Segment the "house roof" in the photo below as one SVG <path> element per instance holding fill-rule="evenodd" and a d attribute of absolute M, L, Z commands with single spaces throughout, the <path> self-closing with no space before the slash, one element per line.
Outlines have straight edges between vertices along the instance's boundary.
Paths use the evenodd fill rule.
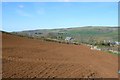
<path fill-rule="evenodd" d="M 74 38 L 71 37 L 66 37 L 65 40 L 70 40 Z"/>

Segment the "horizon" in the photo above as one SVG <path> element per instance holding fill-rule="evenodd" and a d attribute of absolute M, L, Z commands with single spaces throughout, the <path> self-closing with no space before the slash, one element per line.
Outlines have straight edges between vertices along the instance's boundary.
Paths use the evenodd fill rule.
<path fill-rule="evenodd" d="M 47 28 L 45 29 L 45 28 L 41 29 L 38 28 L 38 29 L 19 30 L 19 31 L 5 31 L 5 32 L 22 32 L 22 31 L 34 31 L 34 30 L 54 30 L 54 29 L 68 29 L 68 28 L 72 28 L 73 29 L 73 28 L 85 28 L 85 27 L 92 27 L 92 28 L 95 28 L 96 27 L 97 28 L 97 27 L 104 27 L 104 28 L 108 27 L 108 28 L 116 28 L 117 27 L 118 28 L 118 26 L 81 26 L 81 27 L 66 27 L 66 28 Z M 3 31 L 4 31 L 4 30 Z"/>
<path fill-rule="evenodd" d="M 3 21 L 3 25 L 2 30 L 5 31 L 9 32 L 18 31 L 30 30 L 45 29 L 54 29 L 67 28 L 84 27 L 89 25 L 90 26 L 109 26 L 113 27 L 118 25 L 118 10 L 117 12 L 118 7 L 116 6 L 118 6 L 117 2 L 66 2 L 68 3 L 64 2 L 3 2 L 2 5 L 2 11 L 3 15 L 2 17 Z"/>

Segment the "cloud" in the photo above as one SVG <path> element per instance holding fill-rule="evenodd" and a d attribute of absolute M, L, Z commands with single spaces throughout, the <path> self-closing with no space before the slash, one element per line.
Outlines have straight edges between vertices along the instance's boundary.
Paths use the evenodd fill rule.
<path fill-rule="evenodd" d="M 21 16 L 30 17 L 33 16 L 28 13 L 22 10 L 17 10 L 16 12 Z"/>
<path fill-rule="evenodd" d="M 18 15 L 26 17 L 31 17 L 31 14 L 25 11 L 24 12 L 24 8 L 25 6 L 21 4 L 19 6 L 18 4 L 18 9 L 16 11 Z"/>
<path fill-rule="evenodd" d="M 19 8 L 24 8 L 24 5 L 18 5 Z"/>
<path fill-rule="evenodd" d="M 57 0 L 55 1 L 62 2 L 73 2 L 75 0 Z"/>
<path fill-rule="evenodd" d="M 70 0 L 62 0 L 65 2 L 70 2 Z"/>
<path fill-rule="evenodd" d="M 36 9 L 36 13 L 40 15 L 44 14 L 45 12 L 46 11 L 42 8 L 41 8 L 37 10 Z"/>

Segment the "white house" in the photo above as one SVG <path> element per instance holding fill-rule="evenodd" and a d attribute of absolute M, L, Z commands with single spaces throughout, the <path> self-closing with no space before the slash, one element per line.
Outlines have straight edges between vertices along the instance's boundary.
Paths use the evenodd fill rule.
<path fill-rule="evenodd" d="M 120 45 L 120 42 L 115 41 L 115 43 L 116 45 Z"/>
<path fill-rule="evenodd" d="M 66 37 L 65 40 L 67 42 L 73 42 L 74 40 L 74 38 L 70 37 Z"/>

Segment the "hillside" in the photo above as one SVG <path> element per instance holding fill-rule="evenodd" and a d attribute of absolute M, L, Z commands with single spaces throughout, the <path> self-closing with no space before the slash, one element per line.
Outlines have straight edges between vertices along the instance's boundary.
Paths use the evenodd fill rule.
<path fill-rule="evenodd" d="M 67 36 L 75 38 L 76 41 L 82 43 L 80 42 L 87 43 L 99 42 L 104 40 L 109 41 L 107 40 L 114 41 L 118 41 L 118 27 L 101 27 L 103 26 L 99 27 L 95 27 L 89 26 L 87 27 L 81 27 L 71 28 L 51 29 L 47 29 L 35 30 L 31 30 L 18 32 L 14 32 L 12 33 L 26 36 L 30 36 L 39 38 L 43 37 L 41 38 L 45 37 L 43 38 L 49 38 L 61 40 L 64 40 Z"/>
<path fill-rule="evenodd" d="M 9 34 L 3 33 L 2 40 L 3 40 L 2 49 L 3 53 L 2 54 L 2 61 L 3 75 L 2 73 L 3 78 L 9 78 L 7 77 L 14 78 L 76 78 L 74 77 L 83 78 L 85 77 L 90 78 L 101 78 L 99 77 L 106 78 L 117 78 L 118 76 L 117 72 L 118 68 L 118 58 L 117 56 L 112 54 L 108 54 L 104 52 L 100 51 L 92 50 L 88 47 L 84 45 L 80 45 L 64 44 L 57 43 L 44 41 L 43 40 L 31 39 L 25 37 L 21 37 Z"/>

